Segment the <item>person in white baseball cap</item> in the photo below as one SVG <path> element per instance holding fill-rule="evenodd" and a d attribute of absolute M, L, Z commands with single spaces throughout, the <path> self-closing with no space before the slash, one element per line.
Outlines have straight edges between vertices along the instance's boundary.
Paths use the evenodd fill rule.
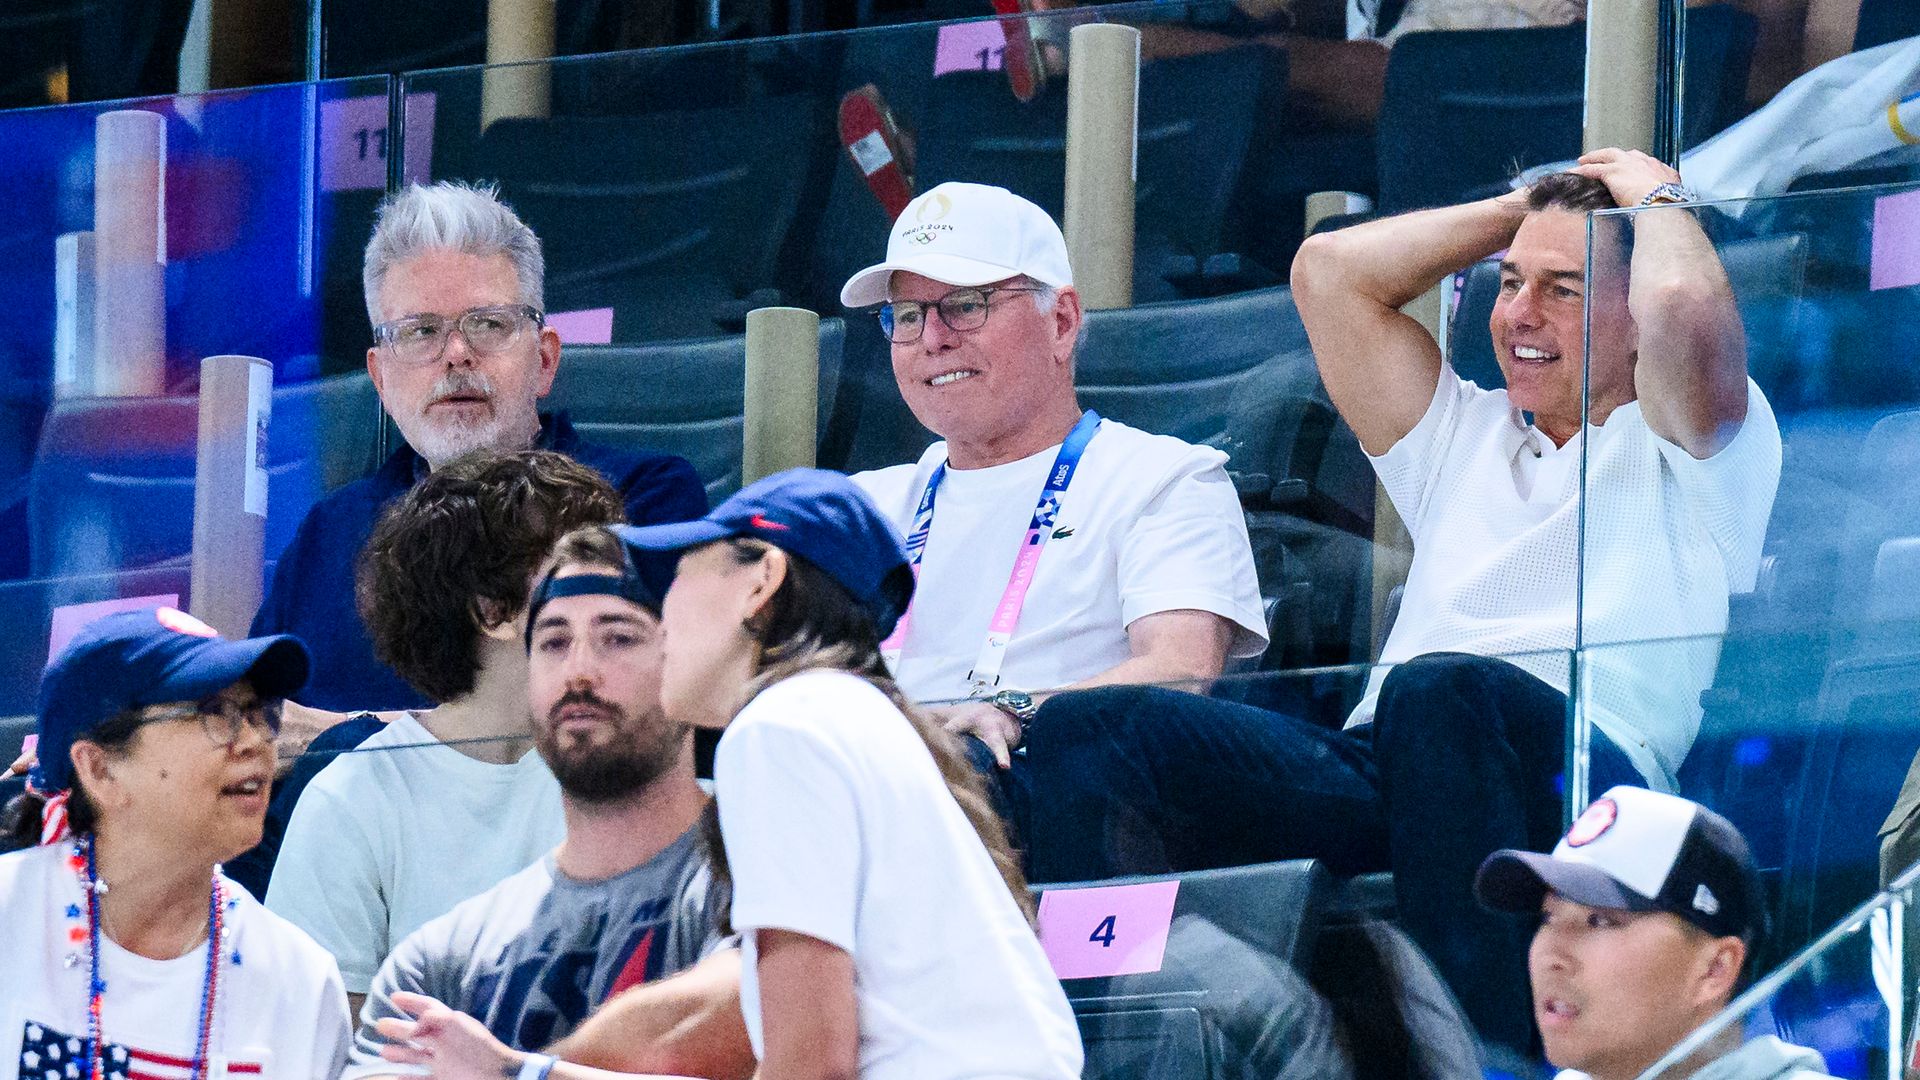
<path fill-rule="evenodd" d="M 1743 984 L 1753 949 L 1766 932 L 1765 896 L 1747 842 L 1726 818 L 1690 800 L 1636 787 L 1617 786 L 1589 805 L 1550 854 L 1504 849 L 1489 855 L 1475 877 L 1475 895 L 1489 909 L 1540 916 L 1528 956 L 1535 1016 L 1549 1061 L 1563 1070 L 1557 1080 L 1629 1080 L 1642 1074 L 1694 1030 L 1721 1012 Z M 1827 1075 L 1819 1053 L 1766 1036 L 1741 1044 L 1744 1025 L 1735 1024 L 1683 1066 L 1664 1074 L 1680 1080 L 1816 1080 Z"/>
<path fill-rule="evenodd" d="M 892 229 L 885 260 L 854 274 L 841 291 L 844 304 L 876 309 L 903 400 L 920 422 L 941 437 L 915 463 L 863 473 L 852 478 L 905 536 L 918 583 L 912 607 L 884 650 L 902 690 L 918 702 L 950 702 L 940 713 L 949 730 L 968 735 L 974 762 L 997 782 L 998 805 L 1044 874 L 1047 843 L 1090 843 L 1099 830 L 1027 818 L 1044 810 L 1054 768 L 1072 770 L 1076 747 L 1108 735 L 1060 723 L 1044 738 L 1048 717 L 1039 711 L 1043 692 L 1088 685 L 1203 680 L 1219 676 L 1229 656 L 1256 656 L 1266 647 L 1265 622 L 1245 523 L 1220 450 L 1140 431 L 1081 408 L 1074 386 L 1074 360 L 1084 319 L 1061 230 L 1042 208 L 1004 188 L 949 181 L 909 202 Z M 1035 738 L 1026 754 L 1018 753 L 1031 723 Z"/>

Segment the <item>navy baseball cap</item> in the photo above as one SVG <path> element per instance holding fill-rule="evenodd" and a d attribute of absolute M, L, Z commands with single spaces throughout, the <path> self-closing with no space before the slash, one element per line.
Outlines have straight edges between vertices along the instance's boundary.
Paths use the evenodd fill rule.
<path fill-rule="evenodd" d="M 84 626 L 45 670 L 38 695 L 37 761 L 29 781 L 36 790 L 50 795 L 71 787 L 70 745 L 121 713 L 137 707 L 174 702 L 198 702 L 245 678 L 263 698 L 282 699 L 304 686 L 311 666 L 308 650 L 297 637 L 280 635 L 234 641 L 222 638 L 211 627 L 184 612 L 165 607 L 108 615 Z"/>
<path fill-rule="evenodd" d="M 614 525 L 613 530 L 629 547 L 641 552 L 673 552 L 727 538 L 746 537 L 761 540 L 810 562 L 847 589 L 873 615 L 879 638 L 886 638 L 907 609 L 915 583 L 899 533 L 856 485 L 840 473 L 815 469 L 792 469 L 770 476 L 740 490 L 701 520 L 641 527 Z"/>

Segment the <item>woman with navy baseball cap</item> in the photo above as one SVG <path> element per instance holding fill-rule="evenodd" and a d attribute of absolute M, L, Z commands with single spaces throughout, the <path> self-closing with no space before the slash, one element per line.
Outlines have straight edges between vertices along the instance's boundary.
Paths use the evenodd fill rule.
<path fill-rule="evenodd" d="M 677 722 L 724 729 L 715 764 L 718 840 L 714 876 L 731 891 L 730 922 L 742 939 L 740 1005 L 762 1080 L 856 1075 L 869 1080 L 950 1080 L 963 1077 L 1076 1080 L 1083 1063 L 1076 1022 L 1030 924 L 1031 901 L 1002 827 L 989 806 L 982 782 L 944 731 L 906 702 L 887 674 L 879 646 L 907 607 L 914 581 L 898 533 L 844 476 L 793 469 L 747 487 L 698 522 L 614 530 L 635 553 L 679 553 L 677 572 L 663 602 L 662 705 Z M 538 1055 L 505 1058 L 474 1024 L 423 1012 L 420 1023 L 383 1021 L 382 1032 L 408 1041 L 440 1076 L 496 1076 L 507 1066 L 524 1078 L 607 1076 Z"/>
<path fill-rule="evenodd" d="M 332 957 L 219 873 L 219 864 L 258 843 L 274 768 L 280 700 L 304 684 L 310 664 L 305 646 L 287 635 L 230 642 L 184 612 L 162 608 L 108 616 L 85 626 L 45 670 L 39 695 L 36 762 L 16 830 L 41 844 L 0 857 L 0 1040 L 0 1074 L 92 1080 L 133 1075 L 307 1077 L 335 1076 L 344 1064 L 349 1030 L 344 990 Z"/>

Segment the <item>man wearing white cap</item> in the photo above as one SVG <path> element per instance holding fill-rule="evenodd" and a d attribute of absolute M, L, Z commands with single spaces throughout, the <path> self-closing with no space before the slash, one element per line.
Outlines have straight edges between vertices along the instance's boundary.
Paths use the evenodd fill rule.
<path fill-rule="evenodd" d="M 877 309 L 902 397 L 919 421 L 942 437 L 916 463 L 864 473 L 853 478 L 904 532 L 919 581 L 913 607 L 884 649 L 904 690 L 920 701 L 962 701 L 945 712 L 949 729 L 976 736 L 997 762 L 1016 829 L 1023 827 L 1020 791 L 1044 785 L 1043 722 L 1034 726 L 1033 777 L 1011 756 L 1039 708 L 1035 693 L 1067 687 L 1211 679 L 1230 657 L 1257 656 L 1266 646 L 1265 623 L 1245 524 L 1220 451 L 1140 431 L 1080 408 L 1073 385 L 1074 355 L 1084 318 L 1060 230 L 1040 207 L 999 187 L 945 182 L 912 201 L 893 227 L 885 261 L 854 274 L 840 294 L 848 307 Z"/>
<path fill-rule="evenodd" d="M 1507 849 L 1494 852 L 1481 866 L 1474 886 L 1478 897 L 1491 910 L 1540 916 L 1528 957 L 1535 1016 L 1549 1060 L 1563 1071 L 1557 1080 L 1632 1080 L 1659 1061 L 1691 1033 L 1720 1013 L 1743 984 L 1743 972 L 1766 924 L 1764 893 L 1746 841 L 1725 818 L 1687 799 L 1621 785 L 1590 804 L 1550 855 Z M 1686 1060 L 1661 1075 L 1679 1080 L 1822 1080 L 1826 1066 L 1819 1053 L 1765 1035 L 1741 1045 L 1744 1024 L 1736 1019 Z"/>

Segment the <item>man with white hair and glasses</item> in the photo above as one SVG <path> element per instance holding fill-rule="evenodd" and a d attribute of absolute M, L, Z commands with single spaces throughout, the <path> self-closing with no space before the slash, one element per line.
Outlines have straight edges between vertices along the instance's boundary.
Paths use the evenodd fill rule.
<path fill-rule="evenodd" d="M 677 456 L 596 446 L 581 439 L 564 412 L 542 416 L 537 403 L 553 386 L 561 355 L 561 337 L 543 320 L 544 261 L 539 237 L 487 188 L 445 182 L 411 186 L 383 202 L 365 256 L 363 279 L 374 338 L 365 362 L 382 404 L 406 441 L 376 472 L 329 495 L 310 510 L 276 567 L 271 586 L 253 625 L 254 634 L 297 633 L 309 643 L 315 664 L 302 704 L 328 710 L 417 708 L 428 703 L 376 657 L 354 604 L 354 565 L 381 510 L 434 469 L 475 450 L 515 451 L 538 447 L 562 452 L 600 471 L 622 495 L 629 522 L 649 524 L 698 518 L 708 510 L 704 490 L 690 463 Z"/>
<path fill-rule="evenodd" d="M 1083 408 L 1075 394 L 1074 360 L 1084 319 L 1060 228 L 1040 207 L 1002 188 L 949 181 L 919 196 L 898 216 L 883 261 L 854 274 L 841 291 L 844 305 L 877 310 L 903 401 L 923 425 L 942 437 L 913 462 L 852 477 L 904 534 L 918 581 L 912 606 L 882 648 L 902 690 L 916 701 L 945 703 L 937 711 L 950 731 L 975 737 L 966 743 L 1043 881 L 1055 846 L 1080 842 L 1079 829 L 1047 816 L 1048 790 L 1077 767 L 1084 742 L 1101 736 L 1039 715 L 1047 691 L 1129 683 L 1190 683 L 1217 678 L 1230 658 L 1258 656 L 1266 645 L 1265 623 L 1245 521 L 1221 451 L 1133 428 Z"/>

